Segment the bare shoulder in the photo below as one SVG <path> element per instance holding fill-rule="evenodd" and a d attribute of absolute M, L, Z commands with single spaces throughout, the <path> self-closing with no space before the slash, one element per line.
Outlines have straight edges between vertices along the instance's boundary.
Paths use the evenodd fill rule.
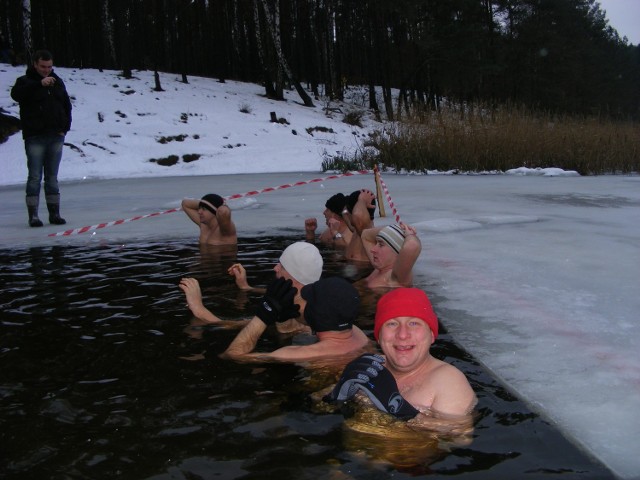
<path fill-rule="evenodd" d="M 428 384 L 434 399 L 429 407 L 433 410 L 443 414 L 458 415 L 468 414 L 477 402 L 477 398 L 473 389 L 464 373 L 453 365 L 439 361 L 440 363 L 436 366 L 432 372 Z"/>
<path fill-rule="evenodd" d="M 460 382 L 469 383 L 464 373 L 456 367 L 448 363 L 441 360 L 437 360 L 437 364 L 430 373 L 431 381 L 436 384 L 442 382 L 446 384 L 452 382 Z"/>
<path fill-rule="evenodd" d="M 378 288 L 385 288 L 392 287 L 393 283 L 391 279 L 391 271 L 383 272 L 377 269 L 373 269 L 373 270 L 365 279 L 367 287 L 371 289 Z"/>

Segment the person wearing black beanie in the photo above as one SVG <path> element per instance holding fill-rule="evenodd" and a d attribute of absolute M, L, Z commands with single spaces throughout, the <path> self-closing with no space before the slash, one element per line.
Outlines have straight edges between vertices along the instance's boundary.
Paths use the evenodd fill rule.
<path fill-rule="evenodd" d="M 346 212 L 342 215 L 353 234 L 345 252 L 345 259 L 356 262 L 364 262 L 369 263 L 369 257 L 361 237 L 363 231 L 374 227 L 373 221 L 376 207 L 375 200 L 375 194 L 371 191 L 367 189 L 353 191 L 346 199 Z"/>
<path fill-rule="evenodd" d="M 216 246 L 227 245 L 237 245 L 237 235 L 235 225 L 231 218 L 231 211 L 222 197 L 216 194 L 211 193 L 203 196 L 200 200 L 196 199 L 186 198 L 182 200 L 182 208 L 185 213 L 200 229 L 199 241 L 201 245 L 212 245 Z"/>
<path fill-rule="evenodd" d="M 328 277 L 303 286 L 299 291 L 292 285 L 292 281 L 279 278 L 273 281 L 268 287 L 265 295 L 260 301 L 255 315 L 238 334 L 221 357 L 242 362 L 289 362 L 338 361 L 342 364 L 367 351 L 372 351 L 373 343 L 356 324 L 360 308 L 360 297 L 358 291 L 350 282 L 340 277 Z M 287 345 L 270 352 L 256 351 L 258 341 L 269 326 L 276 325 L 292 316 L 297 314 L 318 340 L 314 343 L 301 345 Z"/>
<path fill-rule="evenodd" d="M 342 215 L 342 212 L 345 207 L 346 203 L 346 197 L 341 193 L 337 193 L 329 198 L 325 203 L 325 207 L 332 212 L 337 215 Z"/>
<path fill-rule="evenodd" d="M 371 221 L 373 221 L 375 213 L 376 207 L 375 195 L 370 190 L 364 189 L 353 191 L 349 196 L 346 197 L 346 207 L 348 212 L 352 215 L 355 206 L 362 197 L 365 202 L 365 207 Z"/>
<path fill-rule="evenodd" d="M 337 193 L 329 198 L 325 204 L 324 216 L 327 227 L 320 235 L 318 239 L 320 242 L 328 246 L 339 249 L 346 249 L 351 240 L 352 233 L 342 215 L 347 212 L 346 207 L 346 199 L 345 195 L 341 193 Z M 305 221 L 305 235 L 308 242 L 316 242 L 316 232 L 318 225 L 316 218 L 307 218 Z"/>

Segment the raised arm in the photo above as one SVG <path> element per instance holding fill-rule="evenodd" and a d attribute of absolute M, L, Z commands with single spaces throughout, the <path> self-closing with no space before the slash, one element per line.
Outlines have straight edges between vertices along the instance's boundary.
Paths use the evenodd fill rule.
<path fill-rule="evenodd" d="M 421 252 L 421 242 L 417 235 L 416 229 L 406 224 L 400 223 L 405 233 L 405 237 L 404 242 L 393 267 L 392 276 L 398 283 L 404 286 L 411 286 L 413 278 L 412 269 Z"/>
<path fill-rule="evenodd" d="M 335 248 L 346 248 L 351 240 L 353 234 L 346 223 L 335 218 L 330 218 L 327 223 L 330 240 L 330 244 Z"/>
<path fill-rule="evenodd" d="M 268 326 L 299 316 L 299 306 L 293 302 L 298 290 L 293 287 L 291 281 L 281 278 L 273 281 L 260 301 L 256 310 L 256 314 L 251 320 L 239 333 L 229 346 L 226 351 L 221 354 L 221 358 L 227 358 L 239 361 L 253 361 L 258 360 L 262 361 L 271 359 L 270 354 L 253 353 L 259 339 Z"/>
<path fill-rule="evenodd" d="M 222 320 L 206 308 L 203 304 L 201 291 L 198 280 L 191 278 L 182 278 L 179 285 L 181 289 L 185 294 L 188 308 L 189 308 L 195 317 L 207 323 L 220 323 Z"/>
<path fill-rule="evenodd" d="M 200 218 L 198 212 L 199 204 L 199 200 L 190 198 L 186 198 L 182 200 L 181 207 L 185 213 L 192 221 L 198 225 L 200 225 Z"/>
<path fill-rule="evenodd" d="M 361 236 L 364 230 L 373 227 L 373 222 L 369 213 L 369 209 L 375 208 L 374 204 L 375 196 L 370 190 L 362 189 L 356 203 L 353 208 L 353 212 L 351 218 L 351 223 L 354 228 L 356 233 Z"/>
<path fill-rule="evenodd" d="M 221 236 L 236 236 L 236 229 L 235 225 L 231 219 L 231 211 L 229 207 L 225 204 L 224 204 L 217 208 L 216 216 L 220 230 Z"/>
<path fill-rule="evenodd" d="M 376 234 L 384 227 L 374 227 L 363 230 L 361 237 L 362 242 L 368 258 L 371 263 L 373 260 L 373 256 L 371 250 L 376 244 Z"/>
<path fill-rule="evenodd" d="M 306 218 L 305 221 L 305 237 L 306 241 L 311 243 L 315 243 L 316 238 L 317 222 L 317 218 Z"/>

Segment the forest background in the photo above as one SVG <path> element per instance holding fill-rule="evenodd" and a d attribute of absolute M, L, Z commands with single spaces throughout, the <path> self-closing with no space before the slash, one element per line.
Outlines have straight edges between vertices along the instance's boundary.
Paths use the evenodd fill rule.
<path fill-rule="evenodd" d="M 267 97 L 283 100 L 283 90 L 295 88 L 305 106 L 324 99 L 343 99 L 345 90 L 354 85 L 368 87 L 368 107 L 386 122 L 402 121 L 369 142 L 376 147 L 373 159 L 365 148 L 358 158 L 338 159 L 329 167 L 358 168 L 376 161 L 399 168 L 423 169 L 437 168 L 469 170 L 556 166 L 588 173 L 640 172 L 640 137 L 637 124 L 640 116 L 640 46 L 632 46 L 611 27 L 596 0 L 220 0 L 113 0 L 45 2 L 41 0 L 0 0 L 5 13 L 0 30 L 12 62 L 28 64 L 33 50 L 44 47 L 54 52 L 56 66 L 120 70 L 126 79 L 137 69 L 177 73 L 185 83 L 190 75 L 253 82 L 264 86 Z M 359 117 L 352 112 L 346 123 L 358 123 Z"/>

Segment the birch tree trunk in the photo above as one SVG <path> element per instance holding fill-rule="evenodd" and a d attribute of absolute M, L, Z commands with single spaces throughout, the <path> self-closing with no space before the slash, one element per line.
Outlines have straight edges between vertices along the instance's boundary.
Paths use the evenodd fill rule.
<path fill-rule="evenodd" d="M 101 5 L 102 27 L 104 38 L 104 51 L 105 59 L 107 62 L 106 68 L 114 68 L 117 62 L 115 48 L 113 26 L 113 20 L 109 12 L 109 0 L 103 0 Z"/>
<path fill-rule="evenodd" d="M 23 29 L 24 44 L 25 56 L 25 63 L 30 66 L 32 62 L 32 56 L 33 52 L 32 41 L 31 14 L 31 0 L 23 0 L 22 3 Z"/>
<path fill-rule="evenodd" d="M 125 5 L 123 10 L 121 13 L 121 17 L 118 22 L 118 33 L 121 44 L 125 46 L 121 51 L 121 59 L 122 76 L 127 79 L 132 78 L 132 72 L 130 58 L 130 51 L 128 47 L 130 44 L 130 34 L 129 30 L 130 26 L 130 5 Z"/>
<path fill-rule="evenodd" d="M 334 3 L 333 2 L 327 1 L 325 4 L 326 12 L 326 29 L 327 33 L 326 40 L 327 44 L 326 46 L 328 75 L 328 79 L 330 87 L 331 98 L 343 100 L 343 94 L 340 82 L 338 80 L 338 74 L 336 70 L 336 65 L 334 43 L 334 35 L 336 31 Z"/>
<path fill-rule="evenodd" d="M 278 60 L 279 65 L 285 74 L 294 85 L 297 92 L 303 101 L 304 105 L 310 107 L 314 107 L 314 104 L 311 98 L 304 90 L 297 79 L 294 76 L 286 60 L 282 51 L 280 33 L 280 20 L 279 15 L 278 0 L 275 3 L 274 13 L 272 14 L 268 5 L 267 0 L 262 0 L 262 5 L 267 19 L 266 23 L 269 30 L 270 35 L 272 39 Z"/>
<path fill-rule="evenodd" d="M 253 5 L 253 15 L 257 49 L 258 56 L 262 69 L 264 77 L 264 84 L 266 96 L 269 98 L 276 98 L 276 92 L 268 67 L 261 33 L 260 18 L 257 0 L 254 0 Z"/>

